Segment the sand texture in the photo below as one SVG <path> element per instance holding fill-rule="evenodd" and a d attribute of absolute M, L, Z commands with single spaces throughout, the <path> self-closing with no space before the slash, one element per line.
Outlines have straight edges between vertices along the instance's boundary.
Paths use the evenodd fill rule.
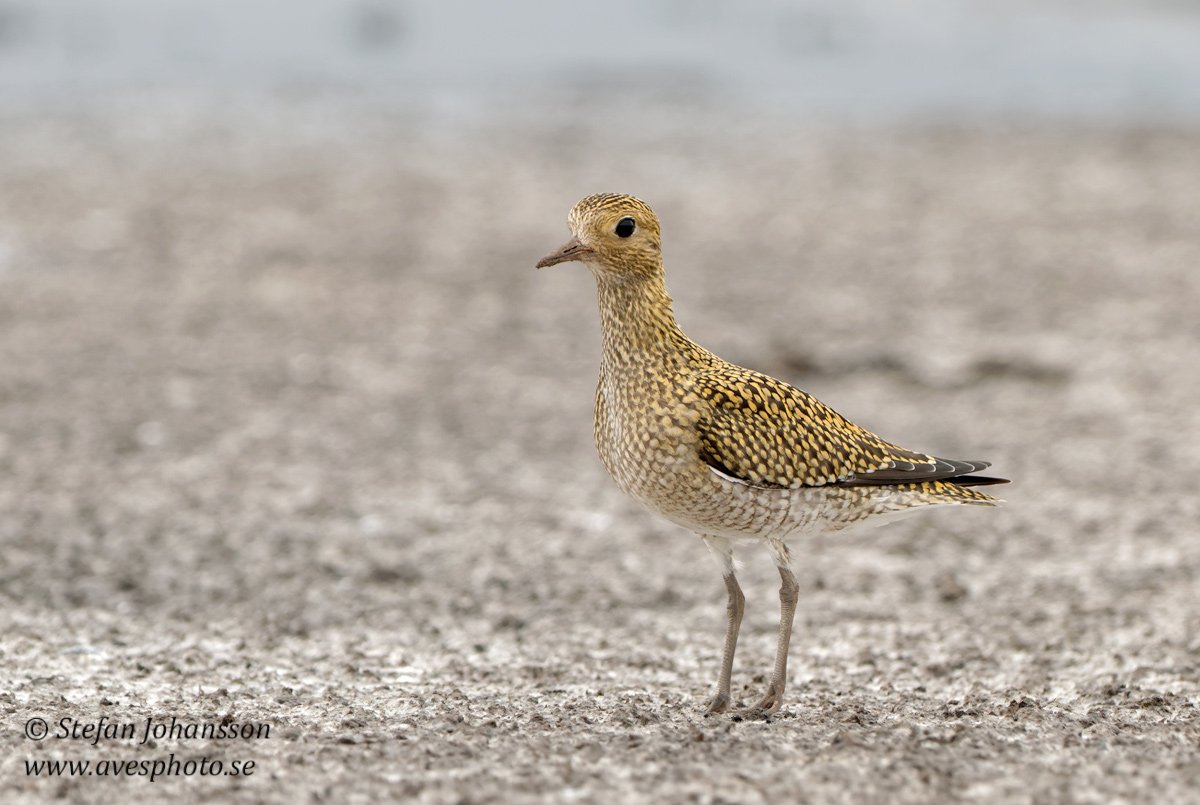
<path fill-rule="evenodd" d="M 495 125 L 471 132 L 398 118 L 320 126 L 100 118 L 7 120 L 0 125 L 0 794 L 3 802 L 520 803 L 799 802 L 1173 803 L 1200 797 L 1200 135 L 1092 130 L 824 132 L 800 127 L 663 125 L 613 138 L 588 124 Z M 703 715 L 719 666 L 726 596 L 716 567 L 697 537 L 642 513 L 608 479 L 592 448 L 591 405 L 599 348 L 594 282 L 577 263 L 536 272 L 534 261 L 566 239 L 565 214 L 578 197 L 603 190 L 644 197 L 663 220 L 668 283 L 683 330 L 716 353 L 801 386 L 861 425 L 910 448 L 995 464 L 1003 510 L 939 510 L 876 530 L 796 545 L 800 597 L 786 706 L 768 721 Z M 743 551 L 747 611 L 733 679 L 735 699 L 756 700 L 774 653 L 778 578 L 765 550 Z M 93 724 L 115 723 L 269 724 L 269 738 L 59 739 L 60 723 Z M 219 776 L 28 776 L 27 764 L 45 760 L 152 762 L 221 760 Z M 34 742 L 23 731 L 38 716 L 52 733 Z M 223 773 L 252 760 L 251 776 Z"/>

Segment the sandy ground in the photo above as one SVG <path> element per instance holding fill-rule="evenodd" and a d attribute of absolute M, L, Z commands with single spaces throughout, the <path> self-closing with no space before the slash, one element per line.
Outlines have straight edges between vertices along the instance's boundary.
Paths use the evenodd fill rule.
<path fill-rule="evenodd" d="M 713 802 L 1184 802 L 1200 791 L 1200 499 L 1200 135 L 1089 130 L 827 132 L 785 127 L 667 124 L 620 132 L 564 122 L 464 130 L 396 118 L 314 123 L 303 115 L 249 125 L 132 115 L 6 121 L 0 125 L 0 792 L 3 802 Z M 565 213 L 580 196 L 605 189 L 639 194 L 663 219 L 669 283 L 683 329 L 722 356 L 788 379 L 884 437 L 941 455 L 987 459 L 1013 480 L 1003 510 L 942 510 L 874 531 L 799 545 L 801 591 L 786 707 L 769 721 L 705 715 L 723 636 L 724 588 L 697 538 L 645 514 L 617 492 L 593 453 L 590 415 L 599 339 L 592 278 L 577 264 L 536 272 L 532 263 L 565 238 Z M 735 696 L 757 697 L 773 655 L 777 577 L 764 550 L 744 552 L 748 607 L 735 673 Z M 174 734 L 141 743 L 147 718 L 155 725 L 267 725 L 270 734 L 235 740 Z M 30 763 L 49 760 L 108 762 L 107 776 L 32 775 Z M 58 737 L 101 722 L 136 725 L 137 737 Z M 32 718 L 47 721 L 44 740 L 25 737 Z M 148 776 L 174 756 L 180 770 Z"/>

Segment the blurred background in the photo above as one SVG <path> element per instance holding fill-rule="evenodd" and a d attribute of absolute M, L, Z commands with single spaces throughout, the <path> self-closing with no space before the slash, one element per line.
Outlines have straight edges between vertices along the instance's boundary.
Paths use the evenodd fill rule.
<path fill-rule="evenodd" d="M 762 113 L 872 121 L 897 119 L 1151 121 L 1195 122 L 1200 106 L 1200 6 L 1187 0 L 1061 0 L 1003 3 L 986 0 L 854 0 L 753 0 L 735 5 L 714 0 L 623 0 L 594 4 L 525 0 L 501 4 L 475 0 L 420 2 L 413 0 L 210 0 L 5 0 L 0 7 L 0 89 L 8 111 L 34 103 L 95 104 L 127 91 L 184 96 L 369 98 L 371 103 L 458 113 L 494 114 L 567 99 L 668 99 L 724 109 L 728 114 Z"/>
<path fill-rule="evenodd" d="M 0 732 L 0 800 L 41 795 L 95 802 L 87 782 L 29 781 L 13 764 L 30 752 L 17 726 L 29 715 L 268 719 L 281 737 L 252 748 L 271 781 L 261 801 L 318 801 L 387 789 L 393 799 L 545 801 L 569 789 L 575 801 L 746 799 L 748 767 L 765 802 L 828 793 L 833 801 L 1031 801 L 1185 801 L 1196 791 L 1200 652 L 1200 452 L 1200 3 L 1183 0 L 907 0 L 617 0 L 589 4 L 535 0 L 0 0 L 0 712 L 16 726 Z M 532 267 L 566 237 L 565 216 L 577 199 L 600 190 L 638 194 L 662 219 L 668 283 L 683 330 L 719 355 L 797 384 L 861 425 L 912 449 L 993 463 L 1009 504 L 995 511 L 942 511 L 860 535 L 835 535 L 797 547 L 802 588 L 786 712 L 772 724 L 703 721 L 721 650 L 725 589 L 699 541 L 622 498 L 595 456 L 590 413 L 600 348 L 593 282 L 581 266 Z M 747 546 L 740 576 L 747 599 L 734 696 L 755 697 L 774 650 L 778 576 L 763 553 Z M 196 798 L 206 790 L 179 779 L 126 789 L 131 801 Z M 202 747 L 227 761 L 242 749 Z"/>

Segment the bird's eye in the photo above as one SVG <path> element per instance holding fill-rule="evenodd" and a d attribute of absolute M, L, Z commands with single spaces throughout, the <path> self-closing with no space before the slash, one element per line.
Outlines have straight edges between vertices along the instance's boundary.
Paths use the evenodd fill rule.
<path fill-rule="evenodd" d="M 616 224 L 615 232 L 619 237 L 626 238 L 630 237 L 635 230 L 635 220 L 631 217 L 624 217 Z"/>

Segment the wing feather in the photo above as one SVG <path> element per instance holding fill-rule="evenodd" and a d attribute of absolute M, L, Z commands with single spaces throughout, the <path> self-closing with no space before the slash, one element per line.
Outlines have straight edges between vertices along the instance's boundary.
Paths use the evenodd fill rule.
<path fill-rule="evenodd" d="M 898 447 L 852 423 L 810 395 L 787 384 L 757 372 L 726 364 L 710 367 L 691 376 L 691 390 L 702 402 L 702 414 L 696 425 L 702 457 L 714 471 L 730 479 L 754 486 L 788 488 L 834 485 L 865 485 L 917 483 L 964 476 L 990 466 L 987 462 L 943 459 Z M 976 477 L 961 479 L 965 483 L 980 484 L 1000 481 Z"/>

